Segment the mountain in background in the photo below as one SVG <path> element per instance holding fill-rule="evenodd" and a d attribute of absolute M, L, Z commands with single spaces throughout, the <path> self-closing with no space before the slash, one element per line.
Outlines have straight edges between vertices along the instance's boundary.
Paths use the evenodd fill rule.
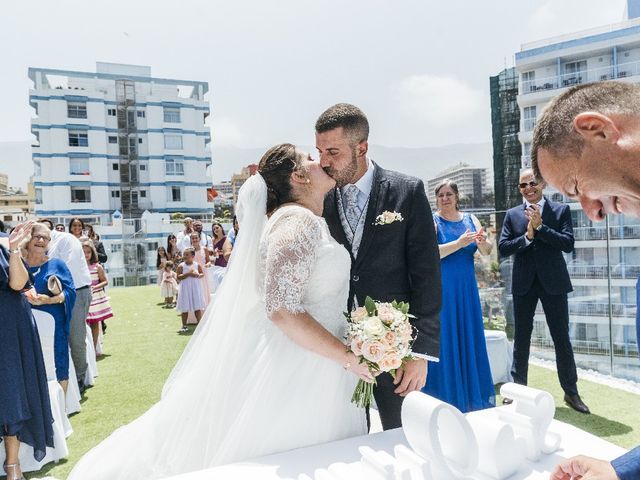
<path fill-rule="evenodd" d="M 459 163 L 467 163 L 473 167 L 489 168 L 488 183 L 493 186 L 493 173 L 492 144 L 488 142 L 479 144 L 459 144 L 437 147 L 405 148 L 370 145 L 369 153 L 372 159 L 384 168 L 394 170 L 421 178 L 425 181 L 436 176 L 440 172 Z M 238 172 L 242 167 L 252 163 L 257 163 L 266 149 L 260 148 L 247 149 L 224 147 L 213 147 L 213 176 L 216 182 L 230 179 L 232 174 Z M 312 156 L 317 157 L 315 147 L 301 146 L 303 150 L 312 152 Z"/>
<path fill-rule="evenodd" d="M 447 168 L 460 163 L 466 163 L 472 166 L 489 168 L 488 183 L 493 185 L 492 164 L 492 143 L 481 143 L 479 144 L 459 144 L 437 147 L 405 148 L 370 145 L 370 157 L 384 168 L 409 174 L 420 178 L 425 181 Z M 20 142 L 0 142 L 0 172 L 8 174 L 10 186 L 25 189 L 30 177 L 33 173 L 30 140 Z M 215 182 L 228 180 L 244 166 L 258 162 L 266 148 L 251 148 L 219 147 L 213 146 L 213 177 Z M 316 157 L 315 148 L 310 146 L 300 146 L 304 150 L 309 151 Z"/>

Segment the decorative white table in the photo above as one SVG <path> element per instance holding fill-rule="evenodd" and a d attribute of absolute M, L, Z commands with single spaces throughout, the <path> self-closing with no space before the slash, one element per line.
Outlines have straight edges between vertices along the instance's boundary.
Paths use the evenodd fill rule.
<path fill-rule="evenodd" d="M 375 450 L 385 451 L 392 455 L 395 444 L 409 446 L 401 428 L 388 431 L 300 449 L 254 459 L 249 461 L 226 465 L 172 477 L 171 480 L 203 480 L 222 479 L 226 480 L 247 479 L 263 479 L 267 480 L 298 479 L 305 475 L 313 479 L 317 469 L 328 469 L 331 464 L 339 464 L 340 478 L 364 479 L 360 471 L 360 460 L 361 456 L 358 447 L 367 446 Z M 552 455 L 543 455 L 537 463 L 525 461 L 517 473 L 511 476 L 508 480 L 547 480 L 555 465 L 563 459 L 582 454 L 610 460 L 624 454 L 625 450 L 606 441 L 570 425 L 554 420 L 549 430 L 560 434 L 562 439 L 561 448 Z"/>

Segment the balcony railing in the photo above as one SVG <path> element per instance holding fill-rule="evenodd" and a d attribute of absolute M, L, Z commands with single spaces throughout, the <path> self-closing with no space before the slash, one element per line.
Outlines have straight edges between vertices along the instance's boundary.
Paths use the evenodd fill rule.
<path fill-rule="evenodd" d="M 521 94 L 533 93 L 539 91 L 570 87 L 578 84 L 624 78 L 640 75 L 640 61 L 620 64 L 616 66 L 611 66 L 574 72 L 544 78 L 522 81 L 521 84 Z"/>
<path fill-rule="evenodd" d="M 574 229 L 574 236 L 575 240 L 583 241 L 596 240 L 605 240 L 607 237 L 606 227 L 578 227 Z M 618 240 L 623 239 L 640 239 L 640 225 L 633 225 L 629 226 L 616 226 L 610 227 L 610 238 Z"/>
<path fill-rule="evenodd" d="M 587 317 L 605 317 L 609 315 L 609 304 L 583 301 L 573 301 L 570 299 L 568 303 L 569 310 L 569 314 L 572 315 Z M 611 303 L 611 312 L 613 317 L 633 317 L 636 313 L 636 304 L 620 303 Z M 544 311 L 541 304 L 537 304 L 536 313 L 543 315 Z"/>
<path fill-rule="evenodd" d="M 607 278 L 608 272 L 607 274 L 608 265 L 567 265 L 570 276 L 574 278 L 585 278 L 592 279 Z M 640 274 L 640 265 L 635 265 L 619 264 L 611 267 L 611 277 L 614 279 L 637 279 Z"/>

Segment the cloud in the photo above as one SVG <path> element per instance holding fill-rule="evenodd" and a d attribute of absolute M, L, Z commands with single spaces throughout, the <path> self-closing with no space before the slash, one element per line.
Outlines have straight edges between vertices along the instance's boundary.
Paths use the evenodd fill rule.
<path fill-rule="evenodd" d="M 486 102 L 486 98 L 480 90 L 474 89 L 462 81 L 452 76 L 427 74 L 409 76 L 393 87 L 395 98 L 400 108 L 412 116 L 416 116 L 433 125 L 447 125 L 470 120 L 480 111 Z"/>
<path fill-rule="evenodd" d="M 565 0 L 561 1 L 553 0 L 545 0 L 529 17 L 527 24 L 531 38 L 537 40 L 543 39 L 547 37 L 567 34 L 604 25 L 611 22 L 618 22 L 624 20 L 622 16 L 625 2 L 621 0 L 610 0 L 606 2 L 595 0 Z"/>
<path fill-rule="evenodd" d="M 220 117 L 214 116 L 210 123 L 212 142 L 215 146 L 226 147 L 240 147 L 245 145 L 246 139 L 241 130 L 233 120 L 227 117 Z"/>

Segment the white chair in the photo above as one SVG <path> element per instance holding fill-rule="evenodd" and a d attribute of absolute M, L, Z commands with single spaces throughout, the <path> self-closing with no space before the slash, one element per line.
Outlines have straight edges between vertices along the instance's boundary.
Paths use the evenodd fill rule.
<path fill-rule="evenodd" d="M 513 348 L 511 344 L 508 340 L 505 332 L 494 330 L 485 330 L 485 338 L 490 367 L 494 384 L 512 382 L 511 370 L 513 355 Z"/>
<path fill-rule="evenodd" d="M 45 365 L 47 373 L 47 379 L 50 381 L 56 381 L 55 365 L 54 346 L 55 320 L 50 314 L 39 310 L 32 309 L 35 320 L 37 324 L 45 361 Z M 69 352 L 69 379 L 66 397 L 66 408 L 67 414 L 78 413 L 81 409 L 80 401 L 81 397 L 78 385 L 77 386 L 75 369 Z"/>
<path fill-rule="evenodd" d="M 84 381 L 85 385 L 95 385 L 95 378 L 98 374 L 98 369 L 96 359 L 96 352 L 94 347 L 92 334 L 91 329 L 87 324 L 86 329 L 86 350 L 87 368 Z"/>
<path fill-rule="evenodd" d="M 66 406 L 68 415 L 81 411 L 81 403 L 80 405 L 81 395 L 77 380 L 77 376 L 74 364 L 71 357 L 71 353 L 69 350 L 69 380 L 66 395 Z"/>

